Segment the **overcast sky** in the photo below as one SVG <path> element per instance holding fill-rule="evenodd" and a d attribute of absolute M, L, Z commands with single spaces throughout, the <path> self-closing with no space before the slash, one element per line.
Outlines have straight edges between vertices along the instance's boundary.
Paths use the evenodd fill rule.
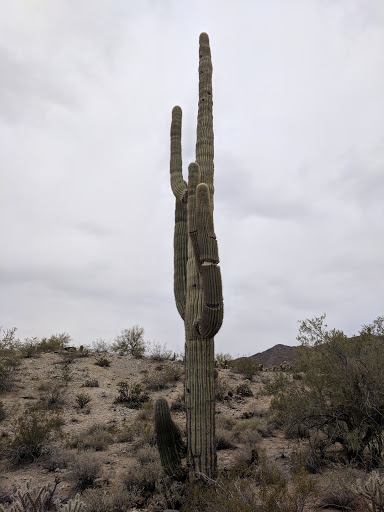
<path fill-rule="evenodd" d="M 174 198 L 169 185 L 169 133 L 172 106 L 179 105 L 183 108 L 183 158 L 185 174 L 189 162 L 194 161 L 198 82 L 198 37 L 202 31 L 209 33 L 212 53 L 215 148 L 215 226 L 221 262 L 225 311 L 223 325 L 216 338 L 216 351 L 244 355 L 262 351 L 278 343 L 295 345 L 299 320 L 327 312 L 327 324 L 351 334 L 384 312 L 384 93 L 384 4 L 382 0 L 63 0 L 0 0 L 0 142 L 1 180 L 0 324 L 4 328 L 17 327 L 20 339 L 68 331 L 76 344 L 88 344 L 99 337 L 111 341 L 122 329 L 138 324 L 145 328 L 145 338 L 181 351 L 184 344 L 184 328 L 175 306 L 173 294 L 173 254 Z"/>

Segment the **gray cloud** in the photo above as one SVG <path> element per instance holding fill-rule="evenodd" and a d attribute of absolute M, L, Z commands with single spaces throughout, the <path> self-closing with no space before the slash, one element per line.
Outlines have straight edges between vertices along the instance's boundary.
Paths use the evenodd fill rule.
<path fill-rule="evenodd" d="M 383 163 L 384 79 L 380 51 L 384 43 L 384 7 L 379 0 L 351 2 L 347 0 L 254 2 L 245 0 L 240 10 L 234 3 L 215 0 L 193 2 L 124 2 L 60 0 L 52 3 L 33 4 L 6 2 L 0 22 L 0 152 L 3 168 L 1 204 L 0 307 L 1 325 L 19 327 L 20 336 L 44 336 L 52 332 L 69 331 L 77 343 L 89 343 L 97 337 L 113 338 L 124 327 L 139 323 L 145 327 L 147 337 L 181 350 L 184 334 L 173 300 L 173 233 L 174 201 L 169 184 L 169 133 L 171 108 L 177 104 L 183 108 L 183 159 L 185 176 L 189 162 L 194 161 L 197 104 L 197 44 L 200 31 L 210 33 L 214 72 L 215 182 L 215 227 L 219 242 L 225 301 L 225 322 L 216 340 L 217 351 L 252 354 L 278 343 L 294 344 L 299 319 L 328 312 L 329 324 L 351 333 L 382 313 L 383 193 L 382 167 Z"/>

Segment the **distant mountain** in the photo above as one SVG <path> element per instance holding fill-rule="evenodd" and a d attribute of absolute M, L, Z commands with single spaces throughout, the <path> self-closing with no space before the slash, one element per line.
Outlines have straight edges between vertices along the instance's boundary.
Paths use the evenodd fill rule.
<path fill-rule="evenodd" d="M 271 348 L 259 353 L 249 356 L 248 358 L 256 360 L 259 363 L 263 364 L 264 367 L 270 368 L 274 366 L 277 366 L 285 361 L 292 363 L 295 357 L 296 347 L 289 346 L 281 344 L 277 344 Z M 245 359 L 245 357 L 242 357 L 235 360 Z"/>
<path fill-rule="evenodd" d="M 270 368 L 274 366 L 278 366 L 285 361 L 292 363 L 296 355 L 296 351 L 297 347 L 293 346 L 289 346 L 282 344 L 277 344 L 271 348 L 247 357 L 238 358 L 234 361 L 248 358 L 256 360 L 259 363 L 263 364 L 264 367 Z M 379 336 L 375 336 L 378 340 L 384 343 L 384 336 L 377 335 Z M 361 336 L 355 336 L 349 339 L 359 340 Z"/>

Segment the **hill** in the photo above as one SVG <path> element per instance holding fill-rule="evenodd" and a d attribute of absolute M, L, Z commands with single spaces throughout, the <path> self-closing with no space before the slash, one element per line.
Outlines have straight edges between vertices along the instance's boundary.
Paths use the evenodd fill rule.
<path fill-rule="evenodd" d="M 248 357 L 249 359 L 253 359 L 262 364 L 267 368 L 271 368 L 279 365 L 285 361 L 292 363 L 294 359 L 296 351 L 296 347 L 289 346 L 282 344 L 278 344 L 262 352 L 257 353 Z M 246 358 L 242 357 L 235 360 L 235 361 Z"/>

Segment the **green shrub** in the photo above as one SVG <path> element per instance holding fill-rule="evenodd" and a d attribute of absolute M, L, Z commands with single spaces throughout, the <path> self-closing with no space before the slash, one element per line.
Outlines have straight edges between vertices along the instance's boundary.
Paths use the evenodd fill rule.
<path fill-rule="evenodd" d="M 245 357 L 239 359 L 233 363 L 233 370 L 237 373 L 242 374 L 245 379 L 252 381 L 254 377 L 258 372 L 262 370 L 262 366 L 258 362 L 253 359 L 249 357 Z"/>
<path fill-rule="evenodd" d="M 122 330 L 120 335 L 115 338 L 115 342 L 111 346 L 111 350 L 118 353 L 120 355 L 131 355 L 136 358 L 142 358 L 146 350 L 146 343 L 144 340 L 144 328 L 136 325 L 131 328 Z"/>
<path fill-rule="evenodd" d="M 104 357 L 99 357 L 95 362 L 94 364 L 99 366 L 102 367 L 109 367 L 110 365 L 110 361 Z"/>
<path fill-rule="evenodd" d="M 215 356 L 215 360 L 218 368 L 226 369 L 230 367 L 232 364 L 233 359 L 231 355 L 228 353 L 217 353 Z"/>
<path fill-rule="evenodd" d="M 284 427 L 289 437 L 304 437 L 312 433 L 311 439 L 314 452 L 319 458 L 324 458 L 330 446 L 341 446 L 343 455 L 347 461 L 370 466 L 380 463 L 383 448 L 382 437 L 384 429 L 384 374 L 382 370 L 384 366 L 383 321 L 381 316 L 371 324 L 363 327 L 358 336 L 348 339 L 343 332 L 335 330 L 329 331 L 324 324 L 325 315 L 301 323 L 298 339 L 303 344 L 298 349 L 298 358 L 295 364 L 297 370 L 303 372 L 303 379 L 295 382 L 275 395 L 271 403 L 271 409 L 278 424 Z"/>
<path fill-rule="evenodd" d="M 287 390 L 291 383 L 291 381 L 288 376 L 283 373 L 278 373 L 274 374 L 272 378 L 266 378 L 263 383 L 263 388 L 262 392 L 266 395 L 275 395 L 279 393 Z"/>
<path fill-rule="evenodd" d="M 141 408 L 143 404 L 149 400 L 149 395 L 144 389 L 141 383 L 134 383 L 130 384 L 125 381 L 121 381 L 117 384 L 118 392 L 119 393 L 114 403 L 120 403 L 130 408 L 136 409 Z"/>
<path fill-rule="evenodd" d="M 81 410 L 82 409 L 88 404 L 89 404 L 92 399 L 92 398 L 89 394 L 82 392 L 76 395 L 76 401 Z"/>
<path fill-rule="evenodd" d="M 42 455 L 43 451 L 47 444 L 50 436 L 50 433 L 56 426 L 55 422 L 46 415 L 42 415 L 37 413 L 29 413 L 18 419 L 17 423 L 15 436 L 7 450 L 7 457 L 13 465 L 18 465 L 34 461 Z"/>
<path fill-rule="evenodd" d="M 37 349 L 42 352 L 49 352 L 58 350 L 62 350 L 70 344 L 71 338 L 69 334 L 65 333 L 60 333 L 62 334 L 57 334 L 53 335 L 48 338 L 42 338 L 40 342 L 39 341 L 37 345 Z"/>

